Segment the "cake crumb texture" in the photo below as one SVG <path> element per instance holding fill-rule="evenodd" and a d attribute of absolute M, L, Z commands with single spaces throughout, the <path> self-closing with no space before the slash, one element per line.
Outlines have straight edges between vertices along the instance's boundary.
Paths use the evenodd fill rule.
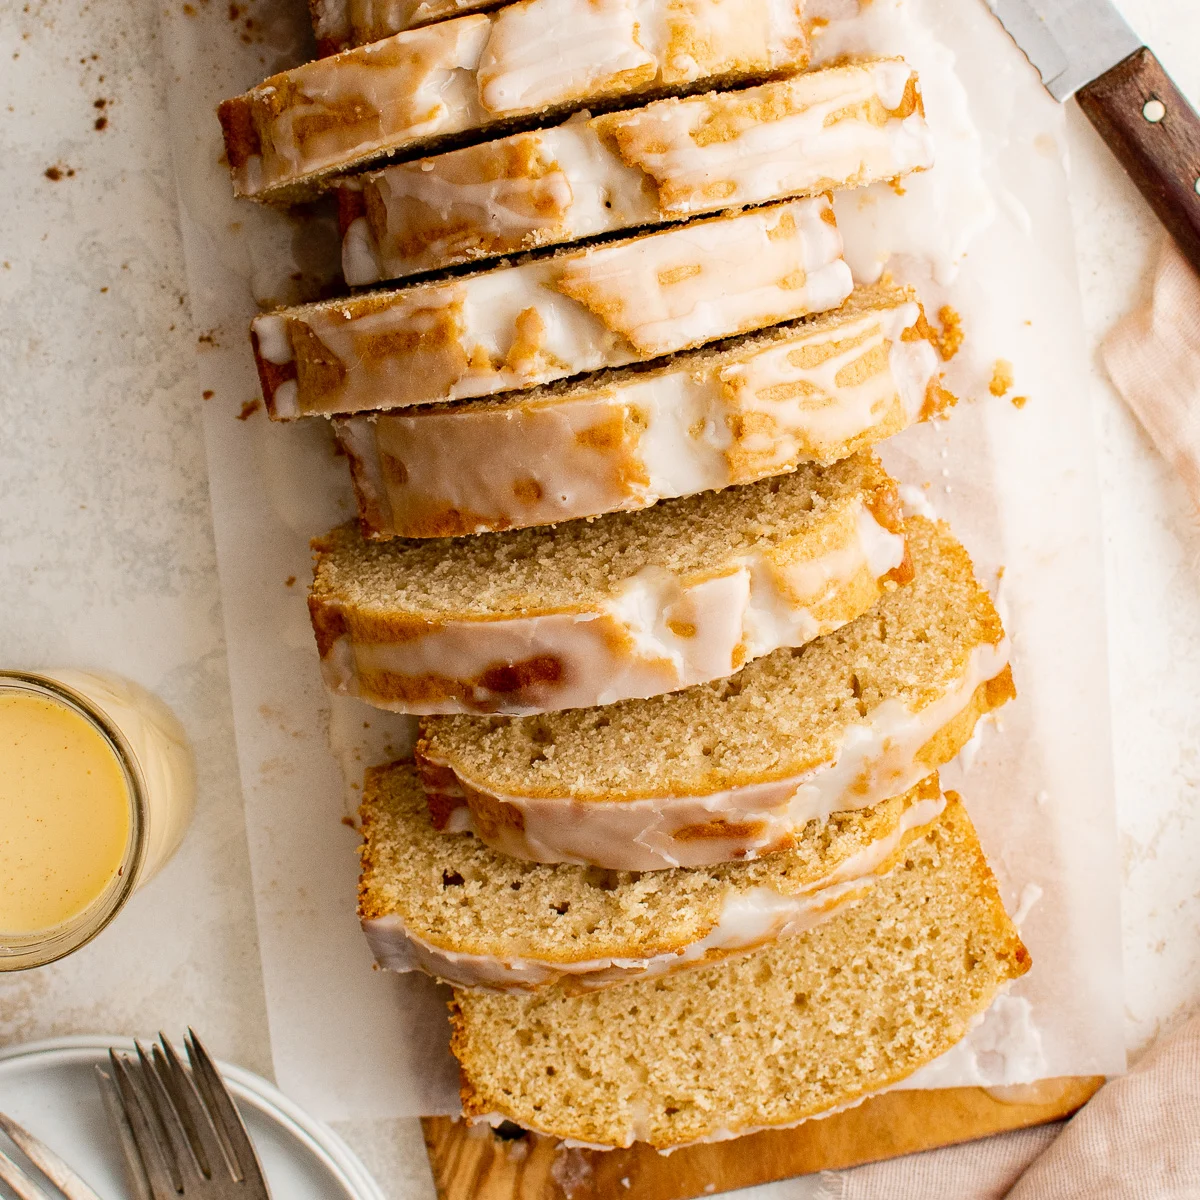
<path fill-rule="evenodd" d="M 453 1050 L 461 1063 L 463 1105 L 466 1116 L 501 1115 L 528 1129 L 602 1145 L 623 1146 L 640 1139 L 660 1148 L 760 1127 L 786 1125 L 846 1105 L 902 1079 L 958 1042 L 1004 984 L 1027 972 L 1031 960 L 1005 911 L 965 810 L 954 796 L 926 838 L 912 844 L 902 863 L 864 901 L 814 929 L 764 950 L 694 970 L 575 996 L 553 989 L 529 995 L 456 991 L 452 1004 Z"/>

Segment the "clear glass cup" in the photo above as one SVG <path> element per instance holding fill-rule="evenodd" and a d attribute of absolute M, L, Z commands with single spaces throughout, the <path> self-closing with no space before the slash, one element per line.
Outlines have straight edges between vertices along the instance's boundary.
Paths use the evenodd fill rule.
<path fill-rule="evenodd" d="M 159 699 L 141 687 L 118 676 L 67 669 L 36 672 L 0 671 L 0 694 L 25 693 L 60 706 L 80 717 L 98 734 L 115 756 L 124 781 L 128 810 L 128 835 L 119 867 L 100 892 L 80 912 L 51 927 L 27 933 L 9 933 L 0 927 L 0 971 L 20 970 L 48 964 L 80 948 L 109 925 L 136 889 L 151 878 L 175 852 L 188 826 L 194 808 L 195 780 L 192 754 L 179 721 Z"/>

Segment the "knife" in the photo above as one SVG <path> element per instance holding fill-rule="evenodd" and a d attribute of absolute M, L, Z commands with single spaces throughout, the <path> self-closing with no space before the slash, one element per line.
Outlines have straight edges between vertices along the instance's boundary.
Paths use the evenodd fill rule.
<path fill-rule="evenodd" d="M 1081 108 L 1193 266 L 1200 273 L 1200 118 L 1176 87 L 1152 52 L 1144 46 L 1109 0 L 987 0 L 1004 27 L 1039 72 L 1046 89 L 1061 103 L 1074 94 Z"/>

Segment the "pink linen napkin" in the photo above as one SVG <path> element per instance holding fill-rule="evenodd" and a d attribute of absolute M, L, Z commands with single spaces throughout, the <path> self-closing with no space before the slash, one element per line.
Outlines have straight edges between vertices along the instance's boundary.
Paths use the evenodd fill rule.
<path fill-rule="evenodd" d="M 1181 1030 L 1157 1043 L 1128 1074 L 1108 1082 L 1085 1107 L 1067 1123 L 1032 1129 L 822 1176 L 817 1200 L 1055 1200 L 1195 1200 L 1200 1196 L 1200 1017 L 1197 1013 Z"/>
<path fill-rule="evenodd" d="M 1124 318 L 1103 341 L 1101 353 L 1110 377 L 1159 450 L 1180 474 L 1196 506 L 1200 510 L 1200 279 L 1180 253 L 1172 239 L 1166 237 L 1156 271 L 1150 304 Z"/>
<path fill-rule="evenodd" d="M 1200 1196 L 1200 1017 L 1198 1013 L 1181 1030 L 1154 1046 L 1127 1075 L 1111 1081 L 1069 1122 L 1013 1133 L 821 1176 L 817 1200 L 1128 1200 L 1197 1200 Z M 1150 302 L 1121 321 L 1102 342 L 1101 355 L 1111 379 L 1160 452 L 1179 473 L 1196 506 L 1200 510 L 1200 279 L 1168 236 L 1159 255 Z"/>

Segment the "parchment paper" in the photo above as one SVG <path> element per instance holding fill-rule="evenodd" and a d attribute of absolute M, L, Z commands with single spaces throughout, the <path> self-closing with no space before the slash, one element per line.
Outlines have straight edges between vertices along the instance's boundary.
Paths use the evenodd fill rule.
<path fill-rule="evenodd" d="M 917 1086 L 1022 1082 L 1044 1075 L 1111 1073 L 1123 1069 L 1119 923 L 1099 518 L 1078 289 L 1066 192 L 1064 118 L 981 0 L 874 0 L 851 22 L 839 20 L 855 0 L 819 0 L 831 22 L 820 39 L 821 54 L 868 51 L 905 54 L 921 72 L 940 163 L 898 195 L 884 186 L 837 199 L 850 265 L 866 278 L 891 251 L 890 270 L 919 284 L 931 313 L 948 302 L 962 315 L 967 341 L 947 380 L 964 399 L 948 421 L 907 432 L 882 451 L 913 503 L 950 519 L 1002 607 L 1014 646 L 1014 670 L 1020 695 L 962 762 L 943 772 L 947 785 L 961 789 L 1036 964 L 963 1049 L 919 1074 Z M 173 0 L 161 24 L 173 77 L 170 117 L 193 313 L 200 329 L 207 451 L 265 985 L 277 1079 L 294 1098 L 327 1120 L 456 1112 L 458 1077 L 447 1050 L 444 991 L 422 977 L 375 972 L 354 916 L 357 834 L 346 826 L 364 764 L 404 749 L 409 724 L 348 700 L 332 709 L 321 687 L 303 593 L 311 571 L 307 540 L 354 511 L 345 470 L 323 421 L 271 425 L 261 410 L 245 326 L 259 305 L 312 298 L 335 277 L 336 242 L 330 213 L 283 216 L 232 199 L 214 109 L 217 102 L 312 54 L 301 0 L 261 0 L 250 8 Z M 1016 384 L 1008 398 L 988 394 L 997 358 L 1011 361 Z"/>

